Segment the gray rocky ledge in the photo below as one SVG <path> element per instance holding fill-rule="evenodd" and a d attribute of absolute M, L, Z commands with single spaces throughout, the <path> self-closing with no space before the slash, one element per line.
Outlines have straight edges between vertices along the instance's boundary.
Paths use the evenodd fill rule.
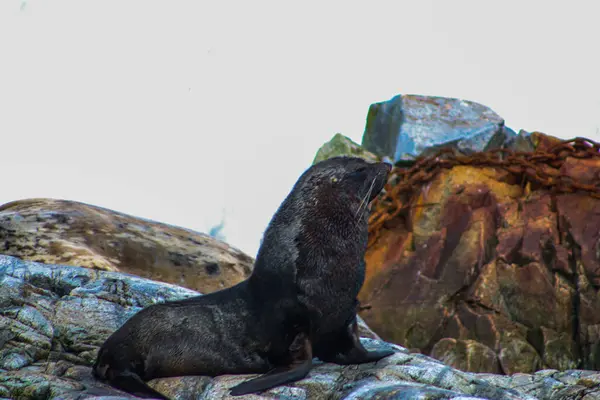
<path fill-rule="evenodd" d="M 98 348 L 108 335 L 143 307 L 158 302 L 197 295 L 194 291 L 117 272 L 98 271 L 79 267 L 43 264 L 0 255 L 0 398 L 23 399 L 105 399 L 130 399 L 135 398 L 96 381 L 91 375 L 91 367 Z M 511 376 L 466 373 L 449 367 L 438 361 L 420 354 L 410 353 L 402 347 L 365 337 L 363 341 L 367 347 L 392 346 L 397 353 L 376 363 L 341 367 L 337 365 L 318 362 L 307 378 L 293 385 L 276 388 L 261 394 L 241 397 L 251 399 L 473 399 L 600 399 L 600 374 L 593 371 L 541 371 L 532 375 L 519 374 Z M 185 377 L 153 380 L 150 385 L 174 399 L 229 399 L 228 389 L 249 377 L 228 375 L 216 377 Z M 363 326 L 364 335 L 369 335 L 368 329 Z"/>

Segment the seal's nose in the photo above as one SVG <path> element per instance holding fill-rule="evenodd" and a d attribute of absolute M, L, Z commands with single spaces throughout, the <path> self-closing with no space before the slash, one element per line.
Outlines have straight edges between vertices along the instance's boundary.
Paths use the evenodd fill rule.
<path fill-rule="evenodd" d="M 381 160 L 381 162 L 385 164 L 387 166 L 388 170 L 389 173 L 393 167 L 393 163 L 392 159 L 388 156 L 384 156 Z"/>

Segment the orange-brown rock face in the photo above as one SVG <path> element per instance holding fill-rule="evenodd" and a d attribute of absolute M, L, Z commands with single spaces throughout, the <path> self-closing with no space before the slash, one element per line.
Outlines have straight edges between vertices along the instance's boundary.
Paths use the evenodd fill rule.
<path fill-rule="evenodd" d="M 434 179 L 417 190 L 409 211 L 386 223 L 366 254 L 367 276 L 360 298 L 362 304 L 371 306 L 360 313 L 363 318 L 382 338 L 433 356 L 458 368 L 470 371 L 503 373 L 530 372 L 545 368 L 566 369 L 573 368 L 600 369 L 600 200 L 585 193 L 556 194 L 522 185 L 510 174 L 500 169 L 466 166 L 458 166 L 443 171 Z M 586 183 L 598 182 L 600 167 L 599 159 L 580 160 L 572 158 L 565 161 L 560 172 Z"/>
<path fill-rule="evenodd" d="M 102 270 L 124 272 L 155 280 L 179 285 L 205 293 L 213 292 L 238 283 L 249 276 L 252 268 L 253 260 L 242 252 L 205 234 L 165 224 L 138 218 L 106 209 L 72 201 L 45 199 L 33 199 L 11 202 L 0 207 L 0 253 L 31 261 L 78 266 Z"/>

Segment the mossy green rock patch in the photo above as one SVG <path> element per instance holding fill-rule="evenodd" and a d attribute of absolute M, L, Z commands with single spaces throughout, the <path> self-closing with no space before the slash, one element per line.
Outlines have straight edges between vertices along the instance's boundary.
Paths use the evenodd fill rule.
<path fill-rule="evenodd" d="M 339 133 L 337 133 L 331 140 L 323 145 L 318 151 L 312 164 L 314 164 L 327 159 L 338 156 L 349 156 L 360 157 L 370 161 L 379 161 L 379 158 L 374 154 L 364 149 L 347 137 Z"/>

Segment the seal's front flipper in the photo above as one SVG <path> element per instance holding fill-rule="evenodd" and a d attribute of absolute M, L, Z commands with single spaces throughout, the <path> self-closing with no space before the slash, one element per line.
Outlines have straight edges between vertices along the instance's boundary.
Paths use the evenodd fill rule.
<path fill-rule="evenodd" d="M 375 362 L 383 358 L 391 355 L 395 353 L 393 350 L 387 350 L 367 351 L 360 341 L 356 319 L 354 319 L 346 328 L 342 338 L 339 339 L 341 343 L 345 342 L 349 344 L 346 350 L 339 352 L 332 357 L 330 357 L 322 361 L 330 361 L 335 363 L 344 365 L 351 364 L 359 364 L 371 362 Z"/>
<path fill-rule="evenodd" d="M 359 364 L 378 361 L 381 359 L 396 353 L 391 350 L 385 350 L 369 351 L 363 348 L 363 352 L 358 349 L 354 348 L 348 352 L 344 354 L 337 354 L 331 361 L 335 363 L 343 365 L 354 364 Z"/>
<path fill-rule="evenodd" d="M 163 395 L 149 386 L 135 373 L 127 371 L 122 371 L 122 372 L 110 374 L 109 379 L 110 384 L 115 387 L 141 398 L 154 399 L 169 400 L 169 398 Z"/>
<path fill-rule="evenodd" d="M 309 372 L 312 366 L 312 345 L 308 337 L 304 334 L 298 334 L 289 349 L 292 356 L 292 361 L 290 365 L 286 366 L 277 367 L 263 375 L 240 384 L 231 389 L 230 394 L 235 396 L 263 391 L 283 384 L 297 381 L 303 379 Z"/>

